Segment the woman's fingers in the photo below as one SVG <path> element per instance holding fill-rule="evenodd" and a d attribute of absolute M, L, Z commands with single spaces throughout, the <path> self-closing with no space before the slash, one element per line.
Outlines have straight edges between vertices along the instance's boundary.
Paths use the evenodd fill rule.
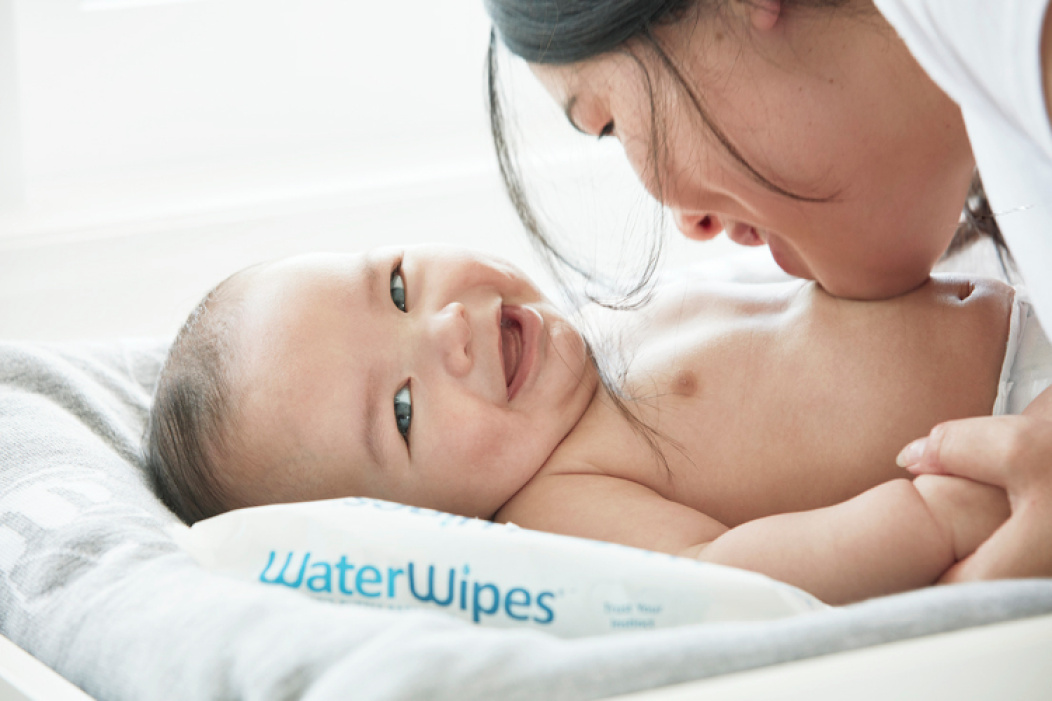
<path fill-rule="evenodd" d="M 899 454 L 898 463 L 916 474 L 928 473 L 951 474 L 1005 487 L 1021 472 L 1029 472 L 1038 464 L 1052 465 L 1052 422 L 1026 416 L 997 416 L 965 419 L 943 423 L 935 427 L 929 435 L 910 444 Z"/>

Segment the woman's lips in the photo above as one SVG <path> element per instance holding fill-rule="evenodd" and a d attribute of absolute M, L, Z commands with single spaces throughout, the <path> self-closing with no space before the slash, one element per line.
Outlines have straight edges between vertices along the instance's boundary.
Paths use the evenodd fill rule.
<path fill-rule="evenodd" d="M 755 227 L 741 223 L 735 223 L 726 228 L 726 234 L 732 241 L 740 245 L 747 246 L 761 246 L 766 242 L 765 237 L 762 232 Z"/>
<path fill-rule="evenodd" d="M 529 307 L 510 305 L 501 307 L 500 326 L 500 351 L 508 402 L 512 400 L 530 377 L 536 360 L 540 336 L 543 330 L 543 321 L 537 312 Z"/>
<path fill-rule="evenodd" d="M 802 263 L 791 248 L 777 235 L 765 229 L 760 229 L 750 225 L 736 222 L 726 229 L 727 236 L 737 244 L 745 246 L 758 246 L 767 245 L 773 259 L 782 270 L 792 276 L 808 279 L 813 279 L 807 268 Z"/>

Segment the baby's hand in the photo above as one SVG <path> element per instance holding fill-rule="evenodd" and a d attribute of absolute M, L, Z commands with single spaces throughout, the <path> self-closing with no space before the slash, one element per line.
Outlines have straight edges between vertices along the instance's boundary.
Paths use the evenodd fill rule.
<path fill-rule="evenodd" d="M 943 581 L 1052 576 L 1052 515 L 1052 391 L 1046 390 L 1019 416 L 978 417 L 947 422 L 935 427 L 929 436 L 909 444 L 899 457 L 899 464 L 915 474 L 957 475 L 1000 487 L 1007 492 L 1012 511 L 1010 519 L 969 557 L 955 566 L 943 576 Z"/>
<path fill-rule="evenodd" d="M 952 544 L 955 560 L 959 561 L 970 555 L 1000 527 L 1009 517 L 1011 512 L 1007 495 L 1003 489 L 964 478 L 944 475 L 922 474 L 915 478 L 914 485 L 926 503 L 943 532 Z"/>

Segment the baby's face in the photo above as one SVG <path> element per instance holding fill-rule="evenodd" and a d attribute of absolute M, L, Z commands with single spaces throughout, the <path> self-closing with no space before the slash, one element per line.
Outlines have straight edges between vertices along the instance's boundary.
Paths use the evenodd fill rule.
<path fill-rule="evenodd" d="M 521 272 L 506 263 L 458 249 L 430 246 L 404 249 L 381 249 L 363 255 L 319 254 L 297 257 L 266 266 L 247 275 L 243 321 L 238 338 L 240 374 L 235 382 L 239 408 L 237 428 L 245 456 L 230 474 L 237 496 L 247 504 L 357 496 L 380 498 L 487 519 L 533 476 L 580 418 L 596 390 L 597 376 L 581 337 Z"/>

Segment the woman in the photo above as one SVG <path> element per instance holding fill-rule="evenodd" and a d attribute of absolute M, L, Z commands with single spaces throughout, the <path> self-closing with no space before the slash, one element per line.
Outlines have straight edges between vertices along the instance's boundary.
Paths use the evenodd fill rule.
<path fill-rule="evenodd" d="M 970 219 L 1005 236 L 1047 326 L 1052 318 L 1052 178 L 1052 141 L 1047 84 L 1052 73 L 1052 34 L 1046 14 L 1047 0 L 1012 0 L 1008 3 L 877 0 L 724 0 L 485 0 L 498 40 L 525 60 L 577 129 L 593 136 L 618 138 L 643 184 L 672 211 L 683 234 L 704 241 L 722 230 L 742 245 L 768 245 L 777 263 L 792 275 L 813 279 L 834 295 L 874 300 L 899 295 L 921 284 L 953 238 L 963 207 L 998 215 Z M 922 470 L 953 473 L 1006 487 L 1013 505 L 1012 518 L 956 572 L 961 579 L 1052 574 L 1052 505 L 1052 434 L 1052 406 L 1023 417 L 987 418 L 945 423 L 902 451 L 900 462 Z M 491 72 L 493 127 L 506 183 L 527 227 L 542 238 L 523 195 L 514 162 L 503 142 L 500 104 Z M 975 175 L 977 168 L 990 192 L 990 207 Z"/>

